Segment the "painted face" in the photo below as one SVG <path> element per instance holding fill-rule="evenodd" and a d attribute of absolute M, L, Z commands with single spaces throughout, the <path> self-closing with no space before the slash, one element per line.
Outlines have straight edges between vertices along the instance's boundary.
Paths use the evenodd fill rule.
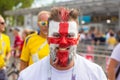
<path fill-rule="evenodd" d="M 53 60 L 54 61 L 57 57 L 58 61 L 57 64 L 63 67 L 66 66 L 67 66 L 72 59 L 73 56 L 76 50 L 77 43 L 78 37 L 78 30 L 77 25 L 75 21 L 64 22 L 60 22 L 50 21 L 49 24 L 49 30 L 48 37 L 48 41 L 50 45 L 51 52 L 51 56 Z"/>

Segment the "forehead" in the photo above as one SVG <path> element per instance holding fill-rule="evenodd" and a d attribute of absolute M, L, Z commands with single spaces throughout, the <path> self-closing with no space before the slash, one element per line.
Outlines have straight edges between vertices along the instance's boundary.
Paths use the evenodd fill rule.
<path fill-rule="evenodd" d="M 59 32 L 66 33 L 73 33 L 77 34 L 78 33 L 78 29 L 77 24 L 75 21 L 68 21 L 66 25 L 66 21 L 64 26 L 64 22 L 62 22 L 50 21 L 49 24 L 49 36 L 52 36 L 53 33 L 61 33 Z M 62 24 L 62 25 L 61 26 L 61 24 Z"/>
<path fill-rule="evenodd" d="M 43 13 L 38 16 L 38 20 L 43 20 L 44 21 L 48 20 L 49 16 L 49 14 L 45 13 Z"/>
<path fill-rule="evenodd" d="M 0 22 L 4 22 L 3 16 L 2 18 L 0 15 Z"/>
<path fill-rule="evenodd" d="M 69 32 L 73 32 L 77 31 L 78 27 L 77 28 L 77 23 L 75 21 L 71 21 L 67 22 L 68 23 L 64 25 L 60 25 L 65 23 L 63 22 L 50 21 L 49 24 L 49 31 L 52 32 L 58 32 L 62 27 L 62 29 L 66 29 L 67 26 L 68 28 L 67 28 Z M 68 26 L 66 25 L 68 24 Z"/>

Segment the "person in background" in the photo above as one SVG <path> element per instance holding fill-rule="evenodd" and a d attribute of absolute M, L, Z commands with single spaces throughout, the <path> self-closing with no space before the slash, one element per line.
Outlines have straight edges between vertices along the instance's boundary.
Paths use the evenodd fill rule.
<path fill-rule="evenodd" d="M 21 50 L 22 50 L 24 43 L 25 39 L 28 35 L 36 33 L 34 30 L 26 29 L 25 28 L 22 32 L 22 38 L 23 40 Z"/>
<path fill-rule="evenodd" d="M 108 80 L 120 80 L 120 43 L 118 44 L 117 44 L 115 48 L 114 48 L 110 58 L 110 61 L 108 65 L 107 72 Z"/>
<path fill-rule="evenodd" d="M 80 36 L 80 42 L 84 42 L 86 38 L 85 35 L 85 33 L 83 29 L 82 28 L 79 32 Z"/>
<path fill-rule="evenodd" d="M 20 29 L 16 27 L 12 30 L 14 37 L 14 43 L 12 51 L 13 51 L 13 55 L 18 58 L 20 57 L 22 49 L 22 42 L 23 42 L 22 38 L 20 34 Z"/>
<path fill-rule="evenodd" d="M 30 34 L 30 30 L 28 29 L 24 29 L 22 32 L 22 37 L 23 41 L 24 41 L 26 37 Z"/>
<path fill-rule="evenodd" d="M 107 40 L 108 49 L 112 51 L 116 45 L 117 44 L 117 40 L 114 35 L 114 33 L 110 33 L 110 36 Z"/>
<path fill-rule="evenodd" d="M 25 40 L 28 35 L 36 33 L 36 31 L 29 29 L 24 29 L 22 32 L 22 36 L 23 42 Z"/>
<path fill-rule="evenodd" d="M 47 38 L 46 40 L 47 36 L 48 24 L 48 19 L 50 15 L 48 11 L 41 11 L 40 13 L 39 11 L 38 18 L 38 25 L 40 29 L 40 33 L 34 34 L 29 35 L 26 39 L 23 46 L 22 51 L 21 57 L 20 60 L 21 58 L 20 66 L 20 70 L 22 70 L 26 68 L 28 66 L 38 61 L 49 54 L 49 46 L 47 42 Z"/>
<path fill-rule="evenodd" d="M 106 42 L 110 36 L 111 33 L 115 35 L 113 36 L 116 37 L 116 35 L 112 28 L 110 28 L 106 34 Z"/>
<path fill-rule="evenodd" d="M 40 60 L 22 71 L 21 72 L 19 76 L 18 80 L 107 80 L 107 79 L 101 67 L 96 64 L 89 61 L 77 54 L 76 51 L 79 40 L 78 26 L 78 17 L 79 13 L 78 10 L 74 9 L 69 9 L 62 7 L 53 7 L 51 11 L 51 15 L 49 19 L 48 37 L 48 42 L 50 46 L 50 55 L 49 55 L 41 60 Z"/>
<path fill-rule="evenodd" d="M 100 30 L 96 29 L 94 36 L 93 44 L 94 43 L 96 45 L 105 45 L 105 42 L 106 40 L 103 34 Z"/>
<path fill-rule="evenodd" d="M 7 75 L 5 69 L 5 62 L 9 59 L 10 55 L 10 41 L 9 37 L 5 34 L 2 33 L 5 31 L 5 22 L 4 18 L 0 15 L 0 80 L 8 80 L 7 77 Z"/>

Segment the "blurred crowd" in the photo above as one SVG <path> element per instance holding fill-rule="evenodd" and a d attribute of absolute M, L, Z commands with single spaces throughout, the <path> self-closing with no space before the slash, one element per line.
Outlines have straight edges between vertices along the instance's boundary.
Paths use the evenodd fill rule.
<path fill-rule="evenodd" d="M 120 31 L 116 32 L 113 31 L 113 29 L 109 29 L 108 31 L 103 33 L 103 32 L 98 29 L 94 27 L 92 27 L 87 31 L 85 31 L 82 29 L 79 30 L 80 36 L 80 42 L 87 44 L 98 45 L 103 45 L 108 46 L 108 49 L 113 50 L 113 48 L 116 46 L 114 45 L 118 45 L 116 44 L 120 42 Z"/>

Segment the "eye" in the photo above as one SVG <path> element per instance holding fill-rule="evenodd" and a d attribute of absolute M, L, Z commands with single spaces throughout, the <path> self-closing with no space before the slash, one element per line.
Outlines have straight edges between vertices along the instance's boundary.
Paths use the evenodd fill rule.
<path fill-rule="evenodd" d="M 74 33 L 70 33 L 67 35 L 68 38 L 72 38 L 76 35 Z"/>
<path fill-rule="evenodd" d="M 53 33 L 53 37 L 58 38 L 60 38 L 60 34 L 58 33 Z"/>

